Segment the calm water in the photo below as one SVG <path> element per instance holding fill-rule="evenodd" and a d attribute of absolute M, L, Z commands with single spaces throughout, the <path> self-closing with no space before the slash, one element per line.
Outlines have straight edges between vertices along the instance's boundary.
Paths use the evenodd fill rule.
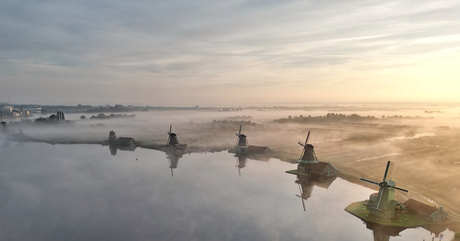
<path fill-rule="evenodd" d="M 268 162 L 248 160 L 245 167 L 239 170 L 234 156 L 226 152 L 184 155 L 172 171 L 166 153 L 138 148 L 133 152 L 118 150 L 117 155 L 112 156 L 108 146 L 90 145 L 52 145 L 36 143 L 26 143 L 22 145 L 17 143 L 2 143 L 0 150 L 0 240 L 300 240 L 374 240 L 374 234 L 363 222 L 343 210 L 352 202 L 366 199 L 373 191 L 338 178 L 329 183 L 312 184 L 307 181 L 297 184 L 296 176 L 284 173 L 296 166 L 273 159 Z M 405 230 L 389 240 L 432 240 L 433 235 L 428 231 L 420 228 Z M 444 240 L 450 240 L 453 234 L 449 231 L 444 231 Z M 311 197 L 304 201 L 298 196 L 308 197 L 312 187 Z"/>

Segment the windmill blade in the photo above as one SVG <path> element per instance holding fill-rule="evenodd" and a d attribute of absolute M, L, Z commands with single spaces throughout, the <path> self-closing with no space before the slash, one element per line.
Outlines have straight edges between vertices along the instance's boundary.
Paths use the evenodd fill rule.
<path fill-rule="evenodd" d="M 301 195 L 300 195 L 296 194 L 296 196 L 300 198 L 302 201 L 302 203 L 304 211 L 306 211 L 304 200 L 305 199 L 301 196 L 302 194 L 302 190 L 301 189 L 300 184 L 297 185 L 299 185 L 299 189 L 301 194 Z"/>
<path fill-rule="evenodd" d="M 379 185 L 379 183 L 373 181 L 367 180 L 363 178 L 362 178 L 359 180 L 367 182 L 372 184 Z"/>
<path fill-rule="evenodd" d="M 394 164 L 396 163 L 392 162 L 390 164 L 386 178 L 386 180 L 392 180 L 392 175 L 394 167 Z"/>
<path fill-rule="evenodd" d="M 242 125 L 240 125 L 239 132 L 238 136 L 239 135 L 241 134 Z"/>
<path fill-rule="evenodd" d="M 383 179 L 383 182 L 385 182 L 388 172 L 390 165 L 390 161 L 388 161 L 387 164 Z"/>
<path fill-rule="evenodd" d="M 300 146 L 304 146 L 304 144 L 299 141 L 298 143 Z"/>
<path fill-rule="evenodd" d="M 302 199 L 303 208 L 305 212 L 306 210 L 305 205 L 305 201 L 302 197 L 301 201 Z"/>
<path fill-rule="evenodd" d="M 396 187 L 391 187 L 393 188 L 401 191 L 408 192 L 408 190 Z"/>
<path fill-rule="evenodd" d="M 305 143 L 305 147 L 306 146 L 309 138 L 310 132 L 309 130 Z"/>
<path fill-rule="evenodd" d="M 172 124 L 170 124 L 170 129 L 169 131 L 171 134 L 172 130 Z"/>
<path fill-rule="evenodd" d="M 236 136 L 239 137 L 239 134 L 235 133 Z"/>

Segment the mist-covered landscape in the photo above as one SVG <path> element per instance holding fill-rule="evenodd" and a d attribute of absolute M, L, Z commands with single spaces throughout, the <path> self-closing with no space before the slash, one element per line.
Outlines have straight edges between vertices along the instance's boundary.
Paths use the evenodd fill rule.
<path fill-rule="evenodd" d="M 242 1 L 176 0 L 134 1 L 3 0 L 0 6 L 0 240 L 321 240 L 386 241 L 393 240 L 460 241 L 460 97 L 460 71 L 460 2 L 456 0 L 436 1 L 388 1 L 246 0 Z"/>
<path fill-rule="evenodd" d="M 189 171 L 188 165 L 208 165 L 199 161 L 195 164 L 186 161 L 201 156 L 226 154 L 225 166 L 235 172 L 237 166 L 240 177 L 259 176 L 263 166 L 251 170 L 254 174 L 245 173 L 256 163 L 282 163 L 284 169 L 276 170 L 277 175 L 293 168 L 303 149 L 296 142 L 303 142 L 310 131 L 309 143 L 315 146 L 316 154 L 321 161 L 331 163 L 339 172 L 340 178 L 363 188 L 376 188 L 359 180 L 362 176 L 380 180 L 385 162 L 390 161 L 395 165 L 391 178 L 396 181 L 398 186 L 409 190 L 408 194 L 400 192 L 397 198 L 402 201 L 412 198 L 435 207 L 442 206 L 449 214 L 449 223 L 444 227 L 453 232 L 458 231 L 460 187 L 456 179 L 460 167 L 457 146 L 460 127 L 458 123 L 460 112 L 460 105 L 397 104 L 387 105 L 356 105 L 319 105 L 300 107 L 274 107 L 179 109 L 130 111 L 107 118 L 110 114 L 72 113 L 65 115 L 65 120 L 52 119 L 54 114 L 36 115 L 29 119 L 9 119 L 2 131 L 2 160 L 7 167 L 15 158 L 19 150 L 29 154 L 29 145 L 42 143 L 55 148 L 70 150 L 74 147 L 79 149 L 88 144 L 95 148 L 102 149 L 106 156 L 96 158 L 88 157 L 97 162 L 112 157 L 125 156 L 131 163 L 141 161 L 147 165 L 162 165 L 162 172 L 168 173 L 168 162 L 172 179 Z M 248 156 L 247 161 L 236 163 L 228 152 L 234 150 L 240 125 L 250 144 L 270 147 L 270 153 Z M 175 159 L 166 151 L 166 157 L 158 158 L 168 140 L 169 125 L 181 144 L 187 144 L 187 149 Z M 118 137 L 133 137 L 136 143 L 130 148 L 115 148 L 115 154 L 108 144 L 109 131 L 114 131 Z M 6 168 L 4 181 L 11 193 L 12 186 L 6 177 L 15 174 Z M 198 169 L 201 175 L 216 175 L 216 171 L 205 172 Z M 46 160 L 48 154 L 41 154 L 40 162 Z M 237 236 L 232 236 L 218 238 L 234 240 Z M 223 162 L 211 158 L 208 162 Z M 319 203 L 319 207 L 329 209 L 323 205 Z M 221 201 L 223 206 L 227 201 Z"/>

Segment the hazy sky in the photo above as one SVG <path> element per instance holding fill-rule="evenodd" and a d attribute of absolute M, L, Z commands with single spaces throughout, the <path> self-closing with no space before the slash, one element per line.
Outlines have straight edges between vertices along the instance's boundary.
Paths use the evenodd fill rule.
<path fill-rule="evenodd" d="M 7 102 L 10 95 L 13 103 L 75 104 L 216 105 L 244 105 L 269 103 L 351 101 L 443 101 L 460 102 L 460 1 L 432 1 L 316 0 L 312 1 L 242 0 L 221 1 L 199 0 L 132 1 L 120 0 L 1 0 L 0 5 L 0 102 Z"/>

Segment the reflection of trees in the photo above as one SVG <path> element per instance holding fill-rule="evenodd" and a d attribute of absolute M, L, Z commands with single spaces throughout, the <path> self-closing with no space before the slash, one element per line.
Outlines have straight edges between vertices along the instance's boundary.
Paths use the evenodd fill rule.
<path fill-rule="evenodd" d="M 296 195 L 302 199 L 302 204 L 305 212 L 305 202 L 303 201 L 307 201 L 312 195 L 313 190 L 315 186 L 322 187 L 320 188 L 328 189 L 332 183 L 333 183 L 337 176 L 316 178 L 297 175 L 297 180 L 295 181 L 299 186 L 300 195 Z"/>

